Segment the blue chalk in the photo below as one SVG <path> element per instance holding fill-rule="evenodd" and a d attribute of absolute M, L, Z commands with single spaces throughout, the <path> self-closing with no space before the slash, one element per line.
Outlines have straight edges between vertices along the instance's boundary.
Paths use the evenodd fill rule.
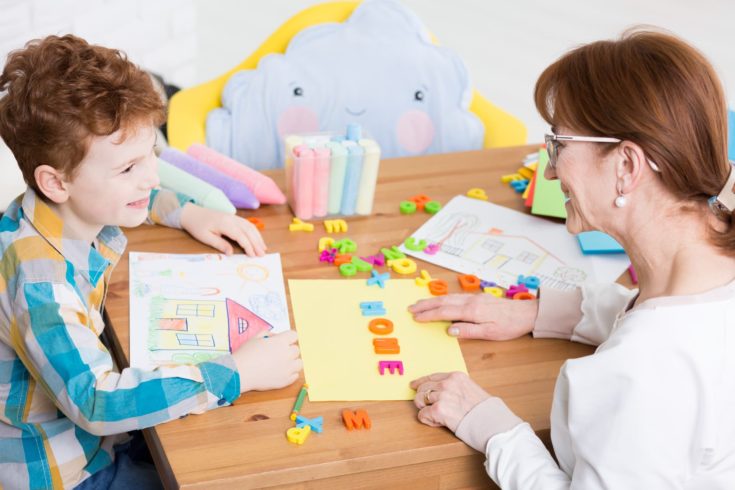
<path fill-rule="evenodd" d="M 362 147 L 357 145 L 347 146 L 348 153 L 346 170 L 340 211 L 342 215 L 351 215 L 355 214 L 357 199 L 358 195 L 363 164 L 363 157 L 364 151 Z"/>
<path fill-rule="evenodd" d="M 352 141 L 358 142 L 362 138 L 361 125 L 354 123 L 349 123 L 347 127 L 346 139 Z"/>

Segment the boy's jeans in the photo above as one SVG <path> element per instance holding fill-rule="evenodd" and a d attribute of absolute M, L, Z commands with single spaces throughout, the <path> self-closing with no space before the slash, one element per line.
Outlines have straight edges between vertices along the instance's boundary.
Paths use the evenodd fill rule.
<path fill-rule="evenodd" d="M 150 461 L 150 457 L 143 436 L 139 431 L 135 431 L 131 440 L 125 443 L 115 446 L 115 459 L 113 463 L 85 480 L 74 489 L 79 490 L 127 490 L 131 489 L 140 490 L 161 490 L 163 487 L 154 465 Z"/>

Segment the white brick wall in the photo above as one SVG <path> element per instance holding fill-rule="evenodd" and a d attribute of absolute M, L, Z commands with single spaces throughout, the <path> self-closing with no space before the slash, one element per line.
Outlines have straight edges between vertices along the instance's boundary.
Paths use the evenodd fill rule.
<path fill-rule="evenodd" d="M 190 86 L 196 82 L 196 60 L 198 56 L 197 15 L 194 0 L 0 0 L 0 56 L 3 66 L 9 51 L 22 47 L 29 40 L 52 34 L 72 33 L 81 36 L 90 42 L 125 51 L 131 61 L 146 69 L 162 75 L 166 81 L 182 86 Z M 4 143 L 0 141 L 0 206 L 0 212 L 4 210 L 12 199 L 20 193 L 25 186 L 12 154 Z"/>

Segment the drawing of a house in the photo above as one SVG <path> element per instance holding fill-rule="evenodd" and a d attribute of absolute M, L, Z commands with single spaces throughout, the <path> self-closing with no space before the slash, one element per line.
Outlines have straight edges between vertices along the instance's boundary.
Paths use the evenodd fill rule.
<path fill-rule="evenodd" d="M 149 340 L 149 347 L 151 351 L 199 350 L 229 352 L 236 350 L 241 344 L 261 331 L 273 329 L 270 324 L 245 307 L 230 299 L 220 300 L 184 300 L 159 297 L 152 300 L 151 309 L 151 324 Z"/>
<path fill-rule="evenodd" d="M 562 262 L 558 260 L 545 249 L 526 237 L 522 236 L 496 235 L 489 236 L 481 235 L 467 249 L 462 255 L 464 259 L 478 263 L 490 268 L 513 275 L 534 273 L 545 260 L 552 260 L 563 266 Z"/>

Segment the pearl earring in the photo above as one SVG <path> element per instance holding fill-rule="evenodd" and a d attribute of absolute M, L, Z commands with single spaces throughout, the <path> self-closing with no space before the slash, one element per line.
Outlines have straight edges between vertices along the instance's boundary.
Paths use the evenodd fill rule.
<path fill-rule="evenodd" d="M 619 196 L 615 199 L 614 203 L 616 207 L 620 208 L 625 207 L 627 203 L 627 199 L 623 193 L 622 190 L 622 183 L 618 181 L 617 189 Z"/>

